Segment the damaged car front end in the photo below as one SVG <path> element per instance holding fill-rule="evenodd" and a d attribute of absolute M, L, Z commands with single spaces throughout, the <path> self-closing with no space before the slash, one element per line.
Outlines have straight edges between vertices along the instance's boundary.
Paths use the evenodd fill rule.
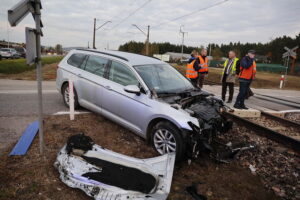
<path fill-rule="evenodd" d="M 179 111 L 186 112 L 190 116 L 197 119 L 198 123 L 197 125 L 191 121 L 187 122 L 191 129 L 192 130 L 186 130 L 186 154 L 188 158 L 197 158 L 201 152 L 205 152 L 212 153 L 211 155 L 217 154 L 216 149 L 214 145 L 219 134 L 225 133 L 232 128 L 232 121 L 228 120 L 223 114 L 228 108 L 224 105 L 223 101 L 217 98 L 211 94 L 199 89 L 193 89 L 195 90 L 173 94 L 161 95 L 157 95 L 158 98 L 167 103 L 173 108 Z"/>

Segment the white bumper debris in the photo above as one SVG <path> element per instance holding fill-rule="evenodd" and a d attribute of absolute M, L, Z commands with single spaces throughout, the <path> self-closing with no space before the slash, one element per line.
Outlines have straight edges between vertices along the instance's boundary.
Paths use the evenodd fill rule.
<path fill-rule="evenodd" d="M 169 194 L 173 173 L 175 158 L 175 154 L 170 154 L 148 159 L 139 159 L 127 156 L 105 149 L 98 145 L 94 144 L 91 150 L 84 152 L 80 150 L 78 152 L 75 148 L 72 153 L 68 154 L 65 145 L 58 154 L 58 155 L 54 165 L 58 170 L 60 174 L 60 178 L 64 183 L 73 188 L 78 188 L 84 191 L 88 195 L 95 198 L 97 200 L 132 200 L 130 199 L 140 200 L 144 199 L 151 200 L 165 200 Z M 116 177 L 113 175 L 119 173 L 123 176 L 123 170 L 127 170 L 127 176 L 133 174 L 131 179 L 135 179 L 134 171 L 138 171 L 142 178 L 144 176 L 152 179 L 153 186 L 147 194 L 137 190 L 142 190 L 145 189 L 138 186 L 136 187 L 140 189 L 134 190 L 131 188 L 130 190 L 124 189 L 131 180 L 127 180 L 123 183 L 123 187 L 117 184 L 113 185 L 107 183 L 118 182 L 118 180 L 113 180 L 119 178 L 121 181 L 120 176 Z M 96 174 L 96 176 L 103 180 L 101 176 L 107 176 L 104 182 L 92 176 Z M 117 168 L 116 173 L 110 169 Z M 100 164 L 96 161 L 101 161 Z"/>

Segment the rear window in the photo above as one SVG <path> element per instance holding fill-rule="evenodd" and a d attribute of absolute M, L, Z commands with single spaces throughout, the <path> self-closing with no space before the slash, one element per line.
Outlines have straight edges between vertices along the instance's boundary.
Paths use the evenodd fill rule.
<path fill-rule="evenodd" d="M 74 54 L 68 59 L 67 63 L 75 67 L 76 67 L 80 68 L 83 62 L 86 57 L 86 55 L 84 54 L 76 53 Z"/>

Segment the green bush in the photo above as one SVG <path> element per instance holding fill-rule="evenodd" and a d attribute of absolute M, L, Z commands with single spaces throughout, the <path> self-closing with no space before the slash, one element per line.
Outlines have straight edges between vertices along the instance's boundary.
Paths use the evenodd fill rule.
<path fill-rule="evenodd" d="M 0 62 L 0 73 L 7 74 L 15 74 L 31 70 L 35 69 L 35 65 L 29 66 L 30 65 L 26 65 L 26 59 L 2 59 Z M 56 63 L 62 60 L 63 56 L 55 56 L 53 57 L 43 57 L 42 60 L 42 65 Z"/>

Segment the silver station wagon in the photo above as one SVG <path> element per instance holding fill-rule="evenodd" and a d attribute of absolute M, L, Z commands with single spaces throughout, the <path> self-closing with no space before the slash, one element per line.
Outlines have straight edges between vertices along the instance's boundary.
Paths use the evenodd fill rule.
<path fill-rule="evenodd" d="M 206 149 L 211 150 L 210 143 L 217 133 L 225 132 L 230 129 L 231 124 L 222 114 L 224 107 L 223 102 L 207 92 L 194 88 L 190 81 L 170 65 L 157 59 L 145 56 L 129 53 L 117 51 L 102 51 L 87 49 L 79 49 L 70 51 L 58 65 L 56 84 L 57 88 L 61 93 L 65 104 L 69 107 L 69 95 L 68 80 L 72 80 L 74 84 L 74 95 L 75 109 L 80 106 L 104 116 L 129 129 L 133 132 L 146 139 L 161 154 L 176 152 L 176 157 L 178 161 L 186 156 L 191 157 L 196 157 L 202 149 Z"/>

